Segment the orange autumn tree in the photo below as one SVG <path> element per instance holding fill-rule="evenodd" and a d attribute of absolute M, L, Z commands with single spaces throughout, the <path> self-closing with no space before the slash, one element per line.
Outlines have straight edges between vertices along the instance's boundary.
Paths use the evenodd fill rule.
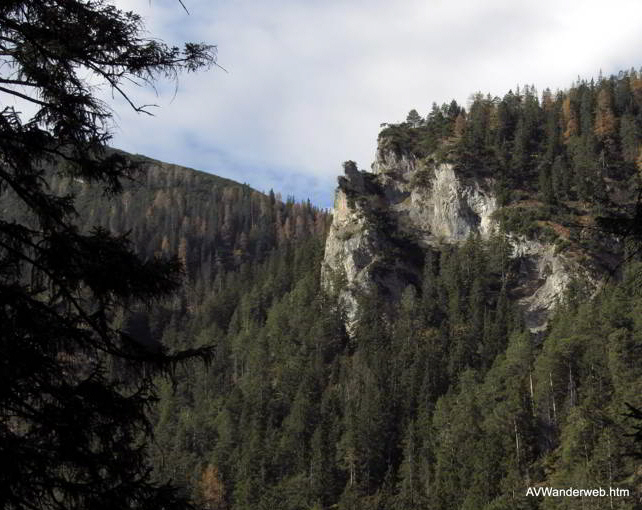
<path fill-rule="evenodd" d="M 209 463 L 203 472 L 200 483 L 201 496 L 204 507 L 210 510 L 221 510 L 226 508 L 225 501 L 225 488 L 220 476 L 218 468 Z"/>
<path fill-rule="evenodd" d="M 602 88 L 598 94 L 595 118 L 594 132 L 598 139 L 603 140 L 612 137 L 616 130 L 616 118 L 612 106 L 611 95 L 607 88 Z"/>
<path fill-rule="evenodd" d="M 573 103 L 569 94 L 563 101 L 562 107 L 562 111 L 564 122 L 564 133 L 563 131 L 564 140 L 567 141 L 573 136 L 577 135 L 579 122 L 578 123 L 577 113 Z"/>

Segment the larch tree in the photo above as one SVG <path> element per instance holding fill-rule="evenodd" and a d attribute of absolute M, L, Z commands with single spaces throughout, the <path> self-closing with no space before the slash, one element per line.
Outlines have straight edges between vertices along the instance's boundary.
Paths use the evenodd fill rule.
<path fill-rule="evenodd" d="M 577 114 L 574 105 L 569 93 L 562 103 L 562 108 L 564 123 L 564 131 L 563 135 L 566 142 L 573 136 L 577 134 L 579 128 Z"/>
<path fill-rule="evenodd" d="M 121 192 L 121 180 L 134 178 L 137 166 L 121 154 L 108 150 L 112 124 L 112 109 L 95 93 L 101 84 L 121 96 L 138 112 L 148 112 L 128 97 L 127 84 L 150 86 L 159 78 L 175 79 L 180 71 L 195 71 L 215 64 L 215 47 L 187 42 L 183 48 L 172 47 L 147 36 L 140 16 L 120 10 L 104 0 L 5 0 L 0 7 L 0 199 L 20 204 L 20 210 L 0 210 L 0 456 L 0 507 L 7 509 L 126 509 L 186 508 L 190 505 L 173 486 L 152 482 L 146 446 L 151 429 L 146 410 L 155 401 L 154 374 L 170 370 L 180 361 L 211 358 L 211 348 L 169 353 L 161 344 L 144 345 L 114 325 L 113 317 L 133 302 L 151 302 L 169 294 L 180 285 L 180 265 L 176 260 L 140 259 L 126 238 L 98 228 L 86 233 L 75 225 L 74 195 L 58 196 L 48 184 L 49 175 L 81 180 L 111 195 Z M 31 115 L 20 113 L 15 105 L 19 101 Z"/>
<path fill-rule="evenodd" d="M 612 106 L 612 102 L 610 93 L 608 89 L 604 88 L 598 93 L 595 117 L 594 130 L 597 137 L 601 140 L 613 136 L 616 131 L 616 118 Z"/>
<path fill-rule="evenodd" d="M 200 486 L 204 507 L 209 510 L 222 510 L 225 506 L 225 490 L 218 468 L 209 463 L 204 470 L 200 482 Z"/>

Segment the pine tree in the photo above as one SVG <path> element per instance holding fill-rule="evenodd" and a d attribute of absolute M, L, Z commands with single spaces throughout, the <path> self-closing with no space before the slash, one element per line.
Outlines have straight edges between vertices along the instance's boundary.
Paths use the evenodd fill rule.
<path fill-rule="evenodd" d="M 635 162 L 638 152 L 639 138 L 639 130 L 636 124 L 635 119 L 631 114 L 626 114 L 621 117 L 619 134 L 621 142 L 622 158 L 628 162 Z"/>
<path fill-rule="evenodd" d="M 553 184 L 552 171 L 551 167 L 547 164 L 541 164 L 539 172 L 539 180 L 538 184 L 539 192 L 544 202 L 551 204 L 555 202 L 555 196 Z"/>
<path fill-rule="evenodd" d="M 407 123 L 412 127 L 416 128 L 422 125 L 423 121 L 422 117 L 419 114 L 416 109 L 412 109 L 408 114 L 406 120 Z"/>
<path fill-rule="evenodd" d="M 579 135 L 586 137 L 594 132 L 595 108 L 594 86 L 583 83 L 578 87 L 579 99 Z"/>
<path fill-rule="evenodd" d="M 426 503 L 425 496 L 422 485 L 421 474 L 421 469 L 420 446 L 415 427 L 415 423 L 411 422 L 406 428 L 403 444 L 403 459 L 399 469 L 399 480 L 397 489 L 396 504 L 397 508 L 410 510 L 424 507 Z"/>
<path fill-rule="evenodd" d="M 324 507 L 330 502 L 333 495 L 335 481 L 334 478 L 334 460 L 329 442 L 328 432 L 325 423 L 321 422 L 312 436 L 311 443 L 310 480 L 310 487 L 312 498 Z"/>
<path fill-rule="evenodd" d="M 556 197 L 561 200 L 569 198 L 571 182 L 572 182 L 572 175 L 570 175 L 570 170 L 566 164 L 563 156 L 559 155 L 554 160 L 551 170 L 551 178 L 553 191 Z"/>
<path fill-rule="evenodd" d="M 453 130 L 453 137 L 457 140 L 461 140 L 464 134 L 466 127 L 466 119 L 465 112 L 462 110 L 457 116 L 454 123 Z"/>

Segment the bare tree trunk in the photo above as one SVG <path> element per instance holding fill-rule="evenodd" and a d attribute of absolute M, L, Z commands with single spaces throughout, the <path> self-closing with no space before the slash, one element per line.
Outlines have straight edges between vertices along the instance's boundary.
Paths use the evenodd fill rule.
<path fill-rule="evenodd" d="M 531 401 L 532 415 L 536 414 L 535 413 L 534 404 L 534 398 L 533 383 L 532 372 L 533 371 L 529 370 L 529 374 L 530 392 Z"/>
<path fill-rule="evenodd" d="M 573 408 L 576 404 L 576 395 L 575 386 L 572 374 L 572 367 L 569 362 L 569 386 L 570 404 Z"/>
<path fill-rule="evenodd" d="M 517 464 L 519 469 L 520 459 L 520 449 L 518 431 L 518 430 L 515 417 L 513 420 L 514 424 L 515 438 L 516 444 Z"/>
<path fill-rule="evenodd" d="M 549 374 L 549 381 L 551 393 L 553 412 L 553 420 L 555 425 L 557 424 L 556 405 L 555 401 L 555 397 L 552 379 L 552 375 L 550 371 Z"/>
<path fill-rule="evenodd" d="M 611 489 L 613 480 L 612 465 L 611 450 L 611 446 L 610 437 L 607 437 L 608 454 L 609 464 L 608 462 L 609 470 L 609 492 L 610 504 L 610 508 L 613 509 L 613 497 L 611 493 Z"/>

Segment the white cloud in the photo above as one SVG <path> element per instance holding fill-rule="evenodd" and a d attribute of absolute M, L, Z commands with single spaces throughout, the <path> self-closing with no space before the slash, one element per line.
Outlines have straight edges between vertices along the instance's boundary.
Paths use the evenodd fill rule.
<path fill-rule="evenodd" d="M 143 14 L 151 34 L 172 43 L 188 40 L 217 43 L 220 63 L 229 73 L 218 70 L 182 77 L 176 99 L 170 90 L 153 100 L 163 105 L 154 119 L 134 115 L 123 106 L 118 108 L 121 128 L 115 137 L 116 146 L 245 181 L 261 189 L 274 188 L 302 199 L 309 196 L 322 205 L 330 205 L 335 178 L 344 159 L 355 159 L 363 169 L 371 164 L 380 122 L 401 121 L 412 107 L 426 113 L 433 101 L 440 103 L 454 98 L 464 104 L 471 93 L 479 90 L 500 96 L 517 84 L 534 84 L 538 87 L 565 88 L 579 75 L 587 77 L 640 65 L 642 4 L 638 1 L 614 0 L 607 5 L 598 1 L 530 2 L 512 0 L 344 1 L 307 2 L 303 1 L 253 2 L 246 0 L 186 0 L 191 16 L 185 15 L 177 0 L 119 0 L 117 5 Z"/>

